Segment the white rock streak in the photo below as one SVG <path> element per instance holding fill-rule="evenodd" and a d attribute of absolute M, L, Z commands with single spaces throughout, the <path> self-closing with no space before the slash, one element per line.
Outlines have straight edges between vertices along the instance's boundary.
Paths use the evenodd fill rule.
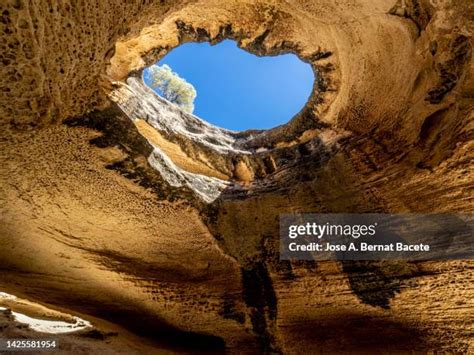
<path fill-rule="evenodd" d="M 152 154 L 148 157 L 148 161 L 152 167 L 154 167 L 171 186 L 178 187 L 186 185 L 202 198 L 205 202 L 210 203 L 219 197 L 222 191 L 230 184 L 226 181 L 215 178 L 188 172 L 181 169 L 174 164 L 169 157 L 164 154 L 156 145 Z"/>

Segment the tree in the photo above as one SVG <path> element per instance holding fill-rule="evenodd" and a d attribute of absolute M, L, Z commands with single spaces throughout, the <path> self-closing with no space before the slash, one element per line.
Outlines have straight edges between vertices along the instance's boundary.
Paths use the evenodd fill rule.
<path fill-rule="evenodd" d="M 194 109 L 194 101 L 197 95 L 196 91 L 193 85 L 189 83 L 183 78 L 182 78 L 176 73 L 166 64 L 160 66 L 155 64 L 148 69 L 149 78 L 151 87 L 158 90 L 161 96 L 162 96 L 169 101 L 177 105 L 187 112 L 192 113 Z"/>

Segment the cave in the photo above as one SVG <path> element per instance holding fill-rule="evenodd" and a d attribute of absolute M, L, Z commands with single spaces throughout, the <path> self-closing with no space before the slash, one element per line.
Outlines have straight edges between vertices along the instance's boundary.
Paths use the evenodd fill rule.
<path fill-rule="evenodd" d="M 292 353 L 473 352 L 472 260 L 424 261 L 289 261 L 279 259 L 279 215 L 289 213 L 472 213 L 474 188 L 472 31 L 469 2 L 438 2 L 421 0 L 363 0 L 233 1 L 201 0 L 159 1 L 35 2 L 11 0 L 0 3 L 2 35 L 0 78 L 1 159 L 0 290 L 27 301 L 7 304 L 48 318 L 60 311 L 89 321 L 95 328 L 87 333 L 57 336 L 65 351 L 91 353 L 103 351 L 132 353 L 167 352 Z M 228 131 L 191 115 L 162 99 L 143 83 L 142 72 L 174 49 L 189 42 L 217 44 L 225 40 L 235 41 L 239 48 L 261 57 L 292 53 L 311 66 L 316 78 L 305 106 L 286 123 L 266 130 Z M 0 314 L 0 338 L 38 338 L 38 334 L 15 323 L 3 310 Z"/>

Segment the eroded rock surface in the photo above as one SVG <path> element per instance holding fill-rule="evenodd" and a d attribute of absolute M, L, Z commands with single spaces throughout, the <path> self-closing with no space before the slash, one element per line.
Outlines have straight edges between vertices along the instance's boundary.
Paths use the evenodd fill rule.
<path fill-rule="evenodd" d="M 138 1 L 56 2 L 11 0 L 0 3 L 2 37 L 0 79 L 2 221 L 0 225 L 0 289 L 36 302 L 116 324 L 144 338 L 155 340 L 159 351 L 302 352 L 445 350 L 465 352 L 473 351 L 473 262 L 467 261 L 401 263 L 280 262 L 278 258 L 278 214 L 296 212 L 473 212 L 473 135 L 472 6 L 466 1 L 387 0 L 367 1 L 243 1 Z M 138 78 L 141 70 L 184 41 L 219 41 L 228 38 L 236 40 L 242 48 L 262 56 L 292 51 L 311 64 L 318 77 L 306 107 L 286 125 L 267 131 L 230 133 L 202 124 L 178 110 L 174 112 L 188 128 L 170 131 L 157 117 L 141 117 L 139 109 L 125 110 L 129 97 L 117 101 L 116 89 Z M 195 177 L 204 187 L 210 181 L 223 181 L 210 200 L 190 182 Z M 164 171 L 150 158 L 157 149 L 171 162 Z M 200 137 L 215 138 L 205 142 L 192 138 L 192 129 Z M 174 109 L 161 101 L 156 112 Z"/>

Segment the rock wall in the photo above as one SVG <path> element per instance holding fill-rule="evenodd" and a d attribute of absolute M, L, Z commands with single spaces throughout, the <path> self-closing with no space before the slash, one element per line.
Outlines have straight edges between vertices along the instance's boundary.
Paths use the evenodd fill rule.
<path fill-rule="evenodd" d="M 0 3 L 2 39 L 0 87 L 2 211 L 0 261 L 0 290 L 84 317 L 103 318 L 155 343 L 156 349 L 179 351 L 283 352 L 350 351 L 364 352 L 426 350 L 472 351 L 472 261 L 397 263 L 279 262 L 278 257 L 278 214 L 288 212 L 473 212 L 473 122 L 472 7 L 465 1 L 308 1 L 137 1 L 57 2 L 11 0 Z M 183 131 L 167 131 L 165 126 L 153 125 L 154 117 L 132 117 L 140 103 L 128 112 L 116 98 L 117 82 L 135 75 L 181 43 L 189 41 L 219 41 L 228 38 L 236 40 L 242 48 L 260 56 L 292 52 L 311 64 L 318 77 L 306 107 L 286 125 L 268 131 L 244 132 L 232 135 L 202 124 L 183 114 L 175 113 L 183 123 L 221 137 L 214 145 L 204 144 Z M 173 184 L 149 157 L 157 148 L 184 172 L 227 182 L 212 203 L 196 193 L 191 183 Z"/>

